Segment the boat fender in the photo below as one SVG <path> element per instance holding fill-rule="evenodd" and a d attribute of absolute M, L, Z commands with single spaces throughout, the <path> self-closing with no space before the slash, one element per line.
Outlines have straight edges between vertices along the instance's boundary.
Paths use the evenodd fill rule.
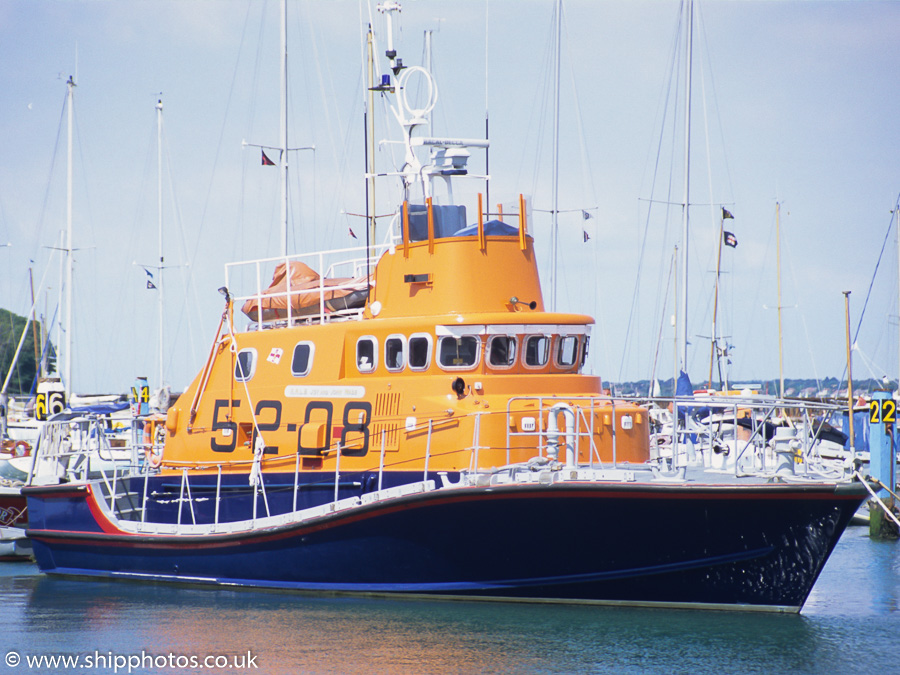
<path fill-rule="evenodd" d="M 166 429 L 169 435 L 174 435 L 176 432 L 178 422 L 179 412 L 179 408 L 168 408 L 165 424 Z"/>
<path fill-rule="evenodd" d="M 162 462 L 162 448 L 155 452 L 153 445 L 153 429 L 154 425 L 150 422 L 146 422 L 143 429 L 143 442 L 146 461 L 151 468 L 158 468 Z"/>

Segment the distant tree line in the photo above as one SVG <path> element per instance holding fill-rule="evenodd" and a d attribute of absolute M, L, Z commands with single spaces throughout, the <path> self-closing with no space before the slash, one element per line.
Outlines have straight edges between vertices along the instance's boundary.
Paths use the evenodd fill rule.
<path fill-rule="evenodd" d="M 846 392 L 847 383 L 845 379 L 839 379 L 835 377 L 819 379 L 785 378 L 785 396 L 792 398 L 815 398 L 820 396 L 829 397 Z M 604 388 L 609 389 L 616 395 L 650 396 L 651 384 L 649 380 L 635 381 L 618 383 L 604 382 Z M 854 379 L 853 386 L 854 392 L 867 394 L 877 390 L 895 391 L 898 387 L 897 379 L 889 380 L 870 378 L 858 380 Z M 731 390 L 753 385 L 753 390 L 763 393 L 775 395 L 779 393 L 780 384 L 777 379 L 745 379 L 728 383 Z M 673 378 L 659 381 L 659 395 L 665 397 L 673 396 L 675 391 L 675 382 Z M 693 382 L 694 390 L 706 388 L 707 382 Z M 718 383 L 714 383 L 713 388 L 718 388 Z"/>
<path fill-rule="evenodd" d="M 32 391 L 36 382 L 40 353 L 35 353 L 35 333 L 38 338 L 38 349 L 40 349 L 40 337 L 42 328 L 39 321 L 35 327 L 29 325 L 27 333 L 7 390 L 9 394 L 26 394 Z M 19 341 L 26 326 L 27 319 L 4 309 L 0 309 L 0 387 L 9 374 Z M 51 372 L 55 367 L 56 358 L 53 344 L 48 345 L 48 367 Z"/>

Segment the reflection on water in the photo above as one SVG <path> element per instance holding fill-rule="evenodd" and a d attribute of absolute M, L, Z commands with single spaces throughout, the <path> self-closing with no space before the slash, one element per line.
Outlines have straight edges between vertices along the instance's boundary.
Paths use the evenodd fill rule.
<path fill-rule="evenodd" d="M 549 605 L 340 598 L 49 578 L 38 575 L 33 565 L 11 564 L 0 565 L 0 612 L 4 626 L 0 646 L 27 654 L 159 654 L 241 656 L 251 652 L 260 673 L 571 673 L 872 672 L 869 655 L 887 652 L 900 632 L 897 595 L 900 588 L 900 544 L 870 542 L 862 529 L 853 529 L 843 537 L 801 616 Z M 149 668 L 132 672 L 247 673 L 247 669 L 157 670 Z"/>

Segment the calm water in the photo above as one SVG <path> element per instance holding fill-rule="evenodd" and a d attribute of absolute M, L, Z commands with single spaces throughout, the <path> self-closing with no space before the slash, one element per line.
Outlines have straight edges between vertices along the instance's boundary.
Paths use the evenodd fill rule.
<path fill-rule="evenodd" d="M 31 564 L 0 563 L 0 673 L 128 673 L 127 658 L 131 657 L 133 673 L 480 673 L 880 673 L 900 672 L 900 544 L 869 541 L 866 528 L 851 528 L 843 537 L 800 616 L 488 603 L 313 598 L 296 595 L 46 578 Z M 93 657 L 88 666 L 30 667 L 25 659 L 43 655 Z M 209 659 L 207 668 L 190 668 L 188 658 Z M 15 668 L 4 658 L 12 649 L 22 660 Z"/>

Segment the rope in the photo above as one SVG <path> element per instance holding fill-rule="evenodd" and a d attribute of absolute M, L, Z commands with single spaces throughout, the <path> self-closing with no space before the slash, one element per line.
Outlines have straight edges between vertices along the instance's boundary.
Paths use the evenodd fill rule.
<path fill-rule="evenodd" d="M 868 482 L 864 480 L 857 470 L 853 473 L 860 481 L 876 502 L 895 524 L 900 528 L 900 521 L 894 514 L 877 495 L 873 489 L 869 486 Z M 882 483 L 876 479 L 871 479 L 882 487 L 884 487 Z"/>

